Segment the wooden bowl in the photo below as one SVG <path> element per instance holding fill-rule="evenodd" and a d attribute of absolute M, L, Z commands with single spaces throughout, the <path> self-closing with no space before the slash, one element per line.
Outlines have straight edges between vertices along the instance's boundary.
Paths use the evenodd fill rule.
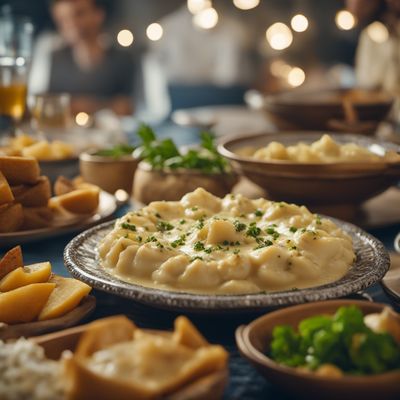
<path fill-rule="evenodd" d="M 228 370 L 221 370 L 202 377 L 188 384 L 177 391 L 163 398 L 165 400 L 216 400 L 221 399 L 228 380 Z M 86 330 L 88 325 L 80 326 L 49 334 L 35 337 L 30 339 L 44 348 L 46 356 L 51 359 L 58 360 L 64 350 L 74 351 L 78 343 L 81 334 Z M 168 333 L 159 331 L 160 334 L 168 334 Z"/>
<path fill-rule="evenodd" d="M 278 364 L 266 355 L 271 341 L 273 328 L 277 325 L 287 324 L 296 328 L 301 320 L 319 314 L 332 314 L 341 306 L 357 305 L 364 314 L 381 312 L 386 305 L 363 301 L 345 300 L 334 300 L 300 305 L 291 307 L 270 313 L 259 318 L 246 326 L 240 326 L 236 331 L 236 341 L 242 356 L 250 361 L 268 381 L 282 387 L 282 389 L 295 394 L 296 398 L 335 399 L 355 399 L 370 400 L 383 399 L 388 400 L 400 398 L 400 370 L 380 374 L 364 376 L 346 376 L 338 378 L 317 376 L 313 374 Z"/>
<path fill-rule="evenodd" d="M 295 144 L 299 142 L 311 143 L 319 139 L 323 133 L 287 132 L 276 134 L 269 134 L 245 135 L 222 141 L 218 148 L 220 153 L 228 159 L 236 170 L 267 191 L 269 198 L 274 200 L 292 202 L 299 204 L 305 204 L 315 211 L 321 212 L 320 208 L 332 210 L 348 207 L 356 208 L 364 201 L 386 190 L 400 179 L 400 162 L 392 163 L 388 162 L 328 163 L 299 163 L 279 160 L 269 161 L 256 160 L 250 156 L 239 155 L 238 150 L 248 147 L 257 148 L 266 146 L 273 141 L 277 141 L 287 145 Z M 334 140 L 341 144 L 351 142 L 378 152 L 383 153 L 388 150 L 400 151 L 400 146 L 359 135 L 343 134 L 331 134 Z M 337 217 L 345 218 L 341 215 L 331 212 L 327 213 Z"/>
<path fill-rule="evenodd" d="M 94 184 L 106 191 L 113 194 L 119 189 L 126 191 L 129 195 L 132 192 L 133 180 L 136 169 L 139 161 L 131 156 L 125 156 L 116 158 L 105 156 L 98 156 L 91 153 L 85 152 L 80 155 L 79 162 L 80 171 L 81 175 L 86 182 Z"/>
<path fill-rule="evenodd" d="M 315 91 L 294 90 L 273 95 L 264 95 L 258 92 L 254 92 L 250 95 L 246 96 L 247 102 L 250 107 L 264 110 L 277 128 L 283 130 L 287 129 L 294 130 L 315 130 L 334 129 L 333 121 L 346 121 L 345 110 L 343 106 L 343 99 L 348 99 L 352 104 L 358 120 L 361 124 L 366 121 L 374 123 L 371 126 L 372 134 L 379 122 L 383 120 L 389 111 L 393 103 L 393 96 L 386 92 L 370 89 L 327 89 Z"/>
<path fill-rule="evenodd" d="M 204 189 L 217 196 L 222 197 L 231 192 L 232 188 L 238 181 L 237 173 L 225 174 L 206 174 L 198 171 L 185 169 L 171 170 L 153 170 L 150 165 L 144 162 L 140 162 L 136 171 L 134 179 L 133 194 L 135 200 L 147 204 L 153 201 L 163 200 L 168 201 L 178 201 L 187 193 L 193 191 L 199 187 L 203 187 Z"/>

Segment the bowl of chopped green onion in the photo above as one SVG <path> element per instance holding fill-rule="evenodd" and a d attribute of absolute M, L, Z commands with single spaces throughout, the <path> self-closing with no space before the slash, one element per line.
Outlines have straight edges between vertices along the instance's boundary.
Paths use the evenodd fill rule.
<path fill-rule="evenodd" d="M 187 193 L 201 187 L 217 196 L 222 197 L 231 191 L 238 180 L 238 176 L 232 169 L 228 161 L 218 153 L 214 140 L 214 136 L 206 131 L 201 133 L 201 142 L 198 147 L 188 149 L 184 151 L 178 148 L 171 138 L 157 139 L 152 129 L 146 125 L 142 125 L 137 133 L 143 143 L 134 151 L 134 156 L 138 159 L 142 160 L 139 164 L 134 177 L 133 195 L 136 200 L 146 204 L 159 200 L 173 201 L 178 200 Z"/>
<path fill-rule="evenodd" d="M 102 149 L 90 152 L 85 152 L 80 155 L 80 172 L 84 180 L 89 183 L 95 184 L 107 192 L 114 193 L 119 189 L 126 191 L 129 195 L 132 191 L 133 179 L 139 161 L 133 155 L 135 147 L 125 144 L 121 144 L 110 148 Z"/>
<path fill-rule="evenodd" d="M 400 316 L 386 305 L 364 301 L 344 300 L 334 300 L 299 305 L 272 312 L 257 319 L 246 326 L 240 326 L 236 332 L 236 341 L 242 355 L 252 363 L 268 381 L 280 386 L 285 391 L 295 394 L 297 398 L 340 399 L 400 399 Z"/>

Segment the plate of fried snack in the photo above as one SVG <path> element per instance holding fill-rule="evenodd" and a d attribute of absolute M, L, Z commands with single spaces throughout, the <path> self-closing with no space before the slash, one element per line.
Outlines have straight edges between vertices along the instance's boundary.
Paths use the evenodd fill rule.
<path fill-rule="evenodd" d="M 12 392 L 15 399 L 76 399 L 152 399 L 177 400 L 181 399 L 202 400 L 221 399 L 228 376 L 227 366 L 228 353 L 222 346 L 210 344 L 186 317 L 180 316 L 175 320 L 173 332 L 141 329 L 124 316 L 119 315 L 98 320 L 89 324 L 38 337 L 10 342 L 0 342 L 2 357 L 0 361 L 0 369 L 8 364 L 8 371 L 0 383 L 0 395 Z"/>
<path fill-rule="evenodd" d="M 42 175 L 38 161 L 32 157 L 8 156 L 0 156 L 0 244 L 5 245 L 16 244 L 39 239 L 76 230 L 83 229 L 112 215 L 117 208 L 115 197 L 101 190 L 97 186 L 86 183 L 79 179 L 71 180 L 60 176 L 54 184 L 53 189 L 48 176 Z"/>
<path fill-rule="evenodd" d="M 20 246 L 16 246 L 7 252 L 0 260 L 0 339 L 5 339 L 36 335 L 72 326 L 93 311 L 96 302 L 94 296 L 87 296 L 91 290 L 90 286 L 76 279 L 59 276 L 53 273 L 51 263 L 46 261 L 24 266 L 22 251 Z"/>

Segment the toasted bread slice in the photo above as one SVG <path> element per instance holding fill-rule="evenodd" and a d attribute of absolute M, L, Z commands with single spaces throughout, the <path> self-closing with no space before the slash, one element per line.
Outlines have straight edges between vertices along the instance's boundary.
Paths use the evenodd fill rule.
<path fill-rule="evenodd" d="M 18 231 L 22 226 L 24 218 L 21 204 L 17 203 L 9 203 L 0 206 L 0 233 L 6 233 Z"/>
<path fill-rule="evenodd" d="M 42 207 L 47 206 L 49 200 L 51 196 L 51 188 L 49 180 L 46 176 L 41 176 L 35 184 L 31 185 L 22 185 L 12 186 L 12 192 L 14 196 L 16 201 L 20 203 L 26 207 Z"/>
<path fill-rule="evenodd" d="M 31 157 L 22 157 L 0 156 L 0 170 L 3 174 L 7 180 L 10 185 L 27 184 L 34 184 L 38 180 L 40 173 L 40 169 L 37 160 Z"/>
<path fill-rule="evenodd" d="M 14 197 L 10 187 L 7 181 L 1 171 L 0 172 L 0 205 L 13 202 L 14 201 Z"/>

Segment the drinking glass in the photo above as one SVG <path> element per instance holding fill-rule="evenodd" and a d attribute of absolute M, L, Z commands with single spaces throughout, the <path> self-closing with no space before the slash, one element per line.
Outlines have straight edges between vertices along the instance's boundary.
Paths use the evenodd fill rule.
<path fill-rule="evenodd" d="M 27 80 L 31 56 L 32 46 L 33 26 L 29 19 L 23 18 L 16 18 L 9 16 L 0 17 L 0 123 L 2 130 L 11 133 L 15 133 L 16 126 L 23 116 L 25 111 L 27 88 Z"/>
<path fill-rule="evenodd" d="M 71 126 L 71 114 L 70 95 L 66 93 L 55 94 L 49 93 L 35 95 L 31 111 L 33 128 L 39 133 L 46 135 L 63 133 Z"/>

